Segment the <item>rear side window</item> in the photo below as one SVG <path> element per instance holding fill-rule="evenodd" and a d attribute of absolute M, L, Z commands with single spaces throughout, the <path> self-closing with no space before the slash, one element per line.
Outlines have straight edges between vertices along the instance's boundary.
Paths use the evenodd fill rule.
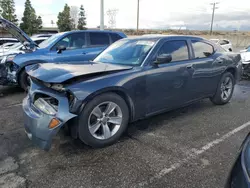
<path fill-rule="evenodd" d="M 214 49 L 213 46 L 207 43 L 202 42 L 198 41 L 193 41 L 192 39 L 192 44 L 194 51 L 195 58 L 205 58 L 210 56 L 214 53 Z"/>
<path fill-rule="evenodd" d="M 115 41 L 119 40 L 123 38 L 119 35 L 115 33 L 111 33 L 110 35 L 112 40 L 112 42 L 117 42 Z"/>
<path fill-rule="evenodd" d="M 106 33 L 91 32 L 89 33 L 90 41 L 90 45 L 93 46 L 102 46 L 109 45 L 110 43 L 109 39 L 109 35 Z"/>
<path fill-rule="evenodd" d="M 176 61 L 180 61 L 187 60 L 189 59 L 189 55 L 188 48 L 186 41 L 181 41 L 182 40 L 178 41 L 167 41 L 160 49 L 157 55 L 168 54 L 172 55 L 172 62 Z"/>

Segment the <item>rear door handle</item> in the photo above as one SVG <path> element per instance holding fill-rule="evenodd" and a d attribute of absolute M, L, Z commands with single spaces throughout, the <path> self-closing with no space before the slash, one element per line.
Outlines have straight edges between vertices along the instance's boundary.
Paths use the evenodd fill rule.
<path fill-rule="evenodd" d="M 88 53 L 86 52 L 81 53 L 84 55 L 85 55 Z"/>

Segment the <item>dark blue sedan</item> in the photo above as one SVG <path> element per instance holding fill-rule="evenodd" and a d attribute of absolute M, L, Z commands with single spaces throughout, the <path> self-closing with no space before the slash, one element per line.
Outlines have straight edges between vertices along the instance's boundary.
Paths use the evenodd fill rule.
<path fill-rule="evenodd" d="M 47 40 L 37 46 L 35 42 L 19 28 L 12 23 L 4 19 L 0 19 L 0 24 L 23 44 L 25 48 L 23 50 L 26 54 L 20 54 L 17 52 L 13 52 L 13 54 L 8 53 L 5 57 L 0 57 L 0 59 L 3 59 L 0 64 L 0 85 L 15 85 L 19 84 L 22 88 L 26 90 L 29 83 L 25 70 L 25 66 L 40 63 L 54 62 L 61 63 L 65 63 L 76 64 L 81 63 L 84 61 L 92 60 L 106 48 L 111 44 L 119 39 L 126 38 L 125 34 L 121 32 L 112 31 L 86 30 L 81 30 L 65 32 L 56 34 L 52 36 Z"/>
<path fill-rule="evenodd" d="M 214 104 L 221 105 L 228 103 L 232 96 L 235 85 L 241 74 L 242 67 L 240 55 L 230 52 L 226 52 L 221 47 L 202 38 L 186 36 L 152 36 L 129 39 L 123 39 L 113 44 L 92 61 L 83 63 L 80 65 L 47 63 L 25 68 L 31 79 L 31 87 L 27 96 L 23 102 L 23 106 L 25 117 L 25 127 L 27 134 L 31 140 L 45 150 L 50 148 L 53 136 L 64 126 L 68 126 L 72 137 L 81 139 L 85 143 L 93 147 L 103 147 L 115 143 L 127 128 L 128 123 L 193 103 L 204 98 L 210 98 Z"/>

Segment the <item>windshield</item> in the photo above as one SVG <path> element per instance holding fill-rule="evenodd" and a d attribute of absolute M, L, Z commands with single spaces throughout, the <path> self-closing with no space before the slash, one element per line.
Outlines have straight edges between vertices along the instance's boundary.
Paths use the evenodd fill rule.
<path fill-rule="evenodd" d="M 143 61 L 153 46 L 154 46 L 155 42 L 154 40 L 147 40 L 149 39 L 143 40 L 130 40 L 124 39 L 126 40 L 121 40 L 115 43 L 108 48 L 97 57 L 94 61 L 95 62 L 109 63 L 113 64 L 132 65 L 140 65 Z"/>
<path fill-rule="evenodd" d="M 39 44 L 39 47 L 42 48 L 46 48 L 52 43 L 56 40 L 59 38 L 57 37 L 59 37 L 64 33 L 60 33 L 56 34 L 50 37 L 46 40 Z"/>

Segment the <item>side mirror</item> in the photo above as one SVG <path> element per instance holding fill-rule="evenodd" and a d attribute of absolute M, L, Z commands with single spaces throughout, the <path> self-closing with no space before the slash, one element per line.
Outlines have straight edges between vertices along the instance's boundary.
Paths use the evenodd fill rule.
<path fill-rule="evenodd" d="M 163 55 L 159 55 L 156 60 L 155 64 L 163 64 L 168 63 L 172 61 L 172 56 L 169 54 L 161 54 Z"/>
<path fill-rule="evenodd" d="M 61 52 L 66 50 L 66 47 L 62 45 L 61 45 L 57 47 L 57 53 L 60 53 L 58 54 L 63 53 Z"/>

